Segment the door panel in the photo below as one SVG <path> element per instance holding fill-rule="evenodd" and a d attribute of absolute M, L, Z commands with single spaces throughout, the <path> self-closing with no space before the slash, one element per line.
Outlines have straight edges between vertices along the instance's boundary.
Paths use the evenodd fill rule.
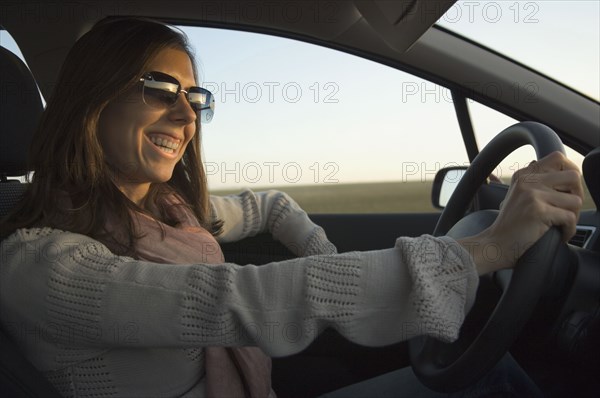
<path fill-rule="evenodd" d="M 313 221 L 324 228 L 330 241 L 336 245 L 338 252 L 375 250 L 393 247 L 397 238 L 403 236 L 416 236 L 432 233 L 439 217 L 439 213 L 408 213 L 406 214 L 337 214 L 333 215 L 325 214 L 318 214 L 310 216 Z M 226 261 L 241 264 L 261 264 L 288 259 L 295 256 L 280 243 L 273 240 L 269 234 L 261 234 L 254 237 L 248 238 L 238 242 L 223 244 L 222 247 Z"/>

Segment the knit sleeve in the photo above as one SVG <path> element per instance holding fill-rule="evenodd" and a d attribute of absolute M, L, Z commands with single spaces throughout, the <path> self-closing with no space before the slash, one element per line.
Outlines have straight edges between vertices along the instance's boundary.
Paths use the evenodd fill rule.
<path fill-rule="evenodd" d="M 458 339 L 458 332 L 464 318 L 473 305 L 479 280 L 478 275 L 469 253 L 465 250 L 455 241 L 448 237 L 435 238 L 427 234 L 418 238 L 399 238 L 396 243 L 401 258 L 401 262 L 406 265 L 410 276 L 411 292 L 409 296 L 411 307 L 416 309 L 416 315 L 417 323 L 421 326 L 423 333 L 445 341 L 452 341 Z"/>
<path fill-rule="evenodd" d="M 325 232 L 322 228 L 311 221 L 307 214 L 290 196 L 283 192 L 273 190 L 255 193 L 249 190 L 245 190 L 241 194 L 221 197 L 217 196 L 211 196 L 211 204 L 214 216 L 224 221 L 223 233 L 217 238 L 220 243 L 234 242 L 261 233 L 271 233 L 274 239 L 282 243 L 295 254 L 299 256 L 307 256 L 319 254 L 333 254 L 337 253 L 336 247 L 328 240 Z"/>
<path fill-rule="evenodd" d="M 476 271 L 469 257 L 448 240 L 425 237 L 399 242 L 395 248 L 377 251 L 314 256 L 257 266 L 189 264 L 157 264 L 114 255 L 102 244 L 85 236 L 52 230 L 21 230 L 2 242 L 1 309 L 4 324 L 25 326 L 29 331 L 36 325 L 48 333 L 39 335 L 57 345 L 98 348 L 119 347 L 181 347 L 258 345 L 270 356 L 290 355 L 304 349 L 324 328 L 333 327 L 352 342 L 372 346 L 387 345 L 422 333 L 452 341 L 458 334 L 458 329 L 473 300 L 477 283 Z M 127 329 L 127 334 L 115 333 Z"/>

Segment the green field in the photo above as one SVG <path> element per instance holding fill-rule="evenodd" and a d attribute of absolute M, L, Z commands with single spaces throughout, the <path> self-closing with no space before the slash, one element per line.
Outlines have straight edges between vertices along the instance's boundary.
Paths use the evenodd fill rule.
<path fill-rule="evenodd" d="M 430 198 L 432 182 L 385 182 L 383 183 L 326 184 L 307 186 L 283 186 L 263 188 L 250 188 L 255 191 L 260 191 L 266 189 L 274 189 L 286 192 L 291 196 L 309 213 L 374 213 L 397 212 L 427 212 L 434 211 Z M 213 191 L 212 194 L 221 195 L 240 192 L 236 190 Z"/>
<path fill-rule="evenodd" d="M 409 182 L 402 182 L 364 183 L 348 184 L 328 184 L 301 186 L 294 185 L 262 188 L 250 187 L 254 192 L 268 189 L 274 189 L 286 192 L 291 196 L 309 213 L 388 213 L 411 212 L 427 212 L 438 211 L 431 205 L 431 192 L 432 182 L 407 181 Z M 240 188 L 233 190 L 220 190 L 210 192 L 217 195 L 223 195 L 240 192 Z M 594 208 L 593 203 L 590 196 L 587 192 L 583 208 Z"/>

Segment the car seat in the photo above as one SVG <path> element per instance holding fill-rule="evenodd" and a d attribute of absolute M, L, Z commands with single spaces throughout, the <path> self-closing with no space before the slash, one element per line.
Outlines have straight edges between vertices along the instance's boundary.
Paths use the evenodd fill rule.
<path fill-rule="evenodd" d="M 17 202 L 28 186 L 11 177 L 23 176 L 29 171 L 27 167 L 27 153 L 35 128 L 43 110 L 41 99 L 34 78 L 25 64 L 10 51 L 0 47 L 0 218 L 4 217 Z M 54 388 L 26 358 L 0 324 L 0 397 L 61 397 Z"/>

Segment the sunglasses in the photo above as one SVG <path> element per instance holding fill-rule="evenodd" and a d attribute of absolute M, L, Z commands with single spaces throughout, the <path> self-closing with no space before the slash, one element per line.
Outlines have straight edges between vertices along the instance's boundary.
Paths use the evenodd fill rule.
<path fill-rule="evenodd" d="M 167 74 L 160 72 L 148 72 L 139 80 L 143 83 L 142 96 L 144 103 L 152 107 L 162 109 L 173 106 L 176 102 L 180 93 L 184 93 L 185 97 L 194 111 L 196 112 L 201 123 L 209 123 L 212 119 L 214 115 L 215 102 L 213 94 L 209 91 L 200 87 L 191 87 L 187 90 L 183 90 L 179 81 L 175 78 Z"/>

